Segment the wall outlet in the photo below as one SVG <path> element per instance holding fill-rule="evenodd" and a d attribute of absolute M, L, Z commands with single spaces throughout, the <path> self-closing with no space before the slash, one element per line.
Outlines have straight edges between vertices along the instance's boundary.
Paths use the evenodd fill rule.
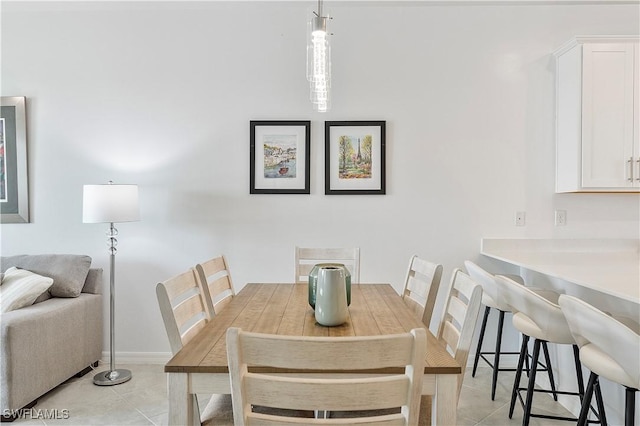
<path fill-rule="evenodd" d="M 516 214 L 515 225 L 518 226 L 525 226 L 526 218 L 526 213 L 523 211 L 517 211 Z"/>
<path fill-rule="evenodd" d="M 555 210 L 555 226 L 565 226 L 567 222 L 567 211 L 565 210 Z"/>

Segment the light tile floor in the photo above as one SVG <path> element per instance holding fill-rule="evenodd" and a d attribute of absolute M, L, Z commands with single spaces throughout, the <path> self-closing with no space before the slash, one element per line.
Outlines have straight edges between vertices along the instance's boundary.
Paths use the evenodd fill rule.
<path fill-rule="evenodd" d="M 118 365 L 118 368 L 126 368 L 132 370 L 133 376 L 131 381 L 116 386 L 102 387 L 93 385 L 92 379 L 94 374 L 90 373 L 80 378 L 73 378 L 40 398 L 37 404 L 31 412 L 35 418 L 24 418 L 16 420 L 13 425 L 82 425 L 166 425 L 168 408 L 165 376 L 162 365 L 136 365 Z M 491 369 L 487 367 L 479 367 L 476 377 L 471 377 L 469 367 L 464 381 L 458 408 L 458 425 L 463 426 L 483 426 L 520 425 L 522 421 L 522 408 L 517 404 L 512 420 L 507 417 L 514 372 L 500 372 L 495 401 L 490 400 Z M 535 411 L 551 413 L 558 415 L 570 415 L 565 409 L 548 395 L 537 393 L 534 400 Z M 533 418 L 530 426 L 560 425 L 572 423 Z M 46 413 L 49 417 L 57 415 L 58 419 L 43 419 Z M 97 371 L 103 371 L 105 366 L 101 364 Z M 68 418 L 59 418 L 66 416 L 63 410 L 67 410 Z M 200 408 L 204 407 L 206 403 L 201 403 Z"/>

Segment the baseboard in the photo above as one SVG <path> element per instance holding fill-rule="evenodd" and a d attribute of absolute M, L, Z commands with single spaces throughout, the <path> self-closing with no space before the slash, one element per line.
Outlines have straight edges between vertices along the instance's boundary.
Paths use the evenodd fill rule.
<path fill-rule="evenodd" d="M 116 363 L 116 367 L 121 364 L 155 364 L 162 365 L 167 363 L 172 358 L 172 354 L 169 352 L 116 352 L 115 357 Z M 100 362 L 101 365 L 109 365 L 110 361 L 110 352 L 103 352 Z"/>

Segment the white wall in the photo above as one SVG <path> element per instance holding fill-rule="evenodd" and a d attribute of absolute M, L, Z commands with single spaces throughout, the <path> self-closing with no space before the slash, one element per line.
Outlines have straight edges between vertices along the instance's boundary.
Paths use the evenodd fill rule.
<path fill-rule="evenodd" d="M 27 96 L 31 223 L 2 225 L 2 255 L 49 252 L 90 254 L 95 265 L 109 270 L 104 225 L 82 224 L 82 184 L 108 182 L 140 184 L 142 222 L 121 224 L 117 265 L 117 352 L 125 354 L 170 352 L 155 298 L 155 284 L 221 252 L 228 255 L 236 287 L 248 282 L 293 280 L 293 246 L 360 246 L 362 258 L 361 274 L 363 282 L 391 282 L 399 291 L 409 256 L 414 253 L 445 264 L 445 278 L 468 257 L 489 264 L 478 255 L 481 237 L 590 238 L 640 237 L 640 197 L 636 194 L 554 194 L 554 64 L 551 52 L 574 35 L 638 34 L 640 20 L 637 5 L 489 5 L 445 6 L 441 4 L 348 2 L 333 6 L 333 110 L 324 115 L 312 112 L 305 75 L 306 20 L 313 3 L 272 2 L 2 3 L 2 96 Z M 387 196 L 324 196 L 324 120 L 361 120 L 387 120 Z M 312 121 L 311 195 L 249 195 L 249 123 L 253 119 L 308 119 Z M 568 210 L 567 227 L 553 227 L 555 208 Z M 527 211 L 527 226 L 514 227 L 515 211 Z"/>

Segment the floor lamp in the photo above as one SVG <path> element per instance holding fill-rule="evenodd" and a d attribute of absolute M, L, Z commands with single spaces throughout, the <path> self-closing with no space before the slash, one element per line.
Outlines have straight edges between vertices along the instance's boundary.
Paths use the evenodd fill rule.
<path fill-rule="evenodd" d="M 115 258 L 118 232 L 113 223 L 139 221 L 138 185 L 113 184 L 110 180 L 109 184 L 97 185 L 84 185 L 83 194 L 83 223 L 109 223 L 110 225 L 107 235 L 110 257 L 110 369 L 95 375 L 93 380 L 96 385 L 105 386 L 121 384 L 131 379 L 132 375 L 130 370 L 115 368 L 115 332 L 114 321 L 115 299 Z"/>

